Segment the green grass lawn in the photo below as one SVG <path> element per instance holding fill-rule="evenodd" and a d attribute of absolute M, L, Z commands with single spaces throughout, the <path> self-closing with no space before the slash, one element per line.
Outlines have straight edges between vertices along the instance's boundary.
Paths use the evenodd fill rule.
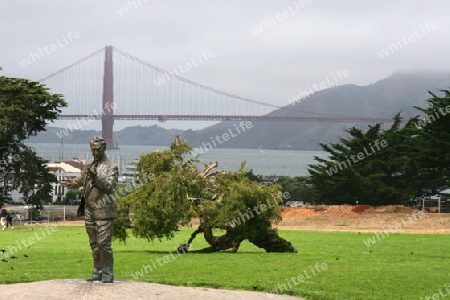
<path fill-rule="evenodd" d="M 130 238 L 125 245 L 116 241 L 113 246 L 115 257 L 115 280 L 132 280 L 186 286 L 198 286 L 261 291 L 268 292 L 277 288 L 281 293 L 294 295 L 308 299 L 422 299 L 440 292 L 448 295 L 446 288 L 450 290 L 449 235 L 428 235 L 394 234 L 381 239 L 368 248 L 363 242 L 374 235 L 366 233 L 281 231 L 280 235 L 293 243 L 299 253 L 267 253 L 249 243 L 243 243 L 237 253 L 187 254 L 179 256 L 176 252 L 177 247 L 188 240 L 193 228 L 185 228 L 179 232 L 173 240 L 151 243 L 141 239 Z M 54 232 L 42 225 L 31 225 L 0 232 L 0 249 L 10 250 L 4 256 L 5 262 L 0 260 L 0 283 L 11 283 L 70 278 L 86 278 L 91 275 L 92 261 L 87 236 L 83 227 L 54 227 Z M 194 240 L 192 247 L 197 250 L 207 246 L 201 235 Z"/>

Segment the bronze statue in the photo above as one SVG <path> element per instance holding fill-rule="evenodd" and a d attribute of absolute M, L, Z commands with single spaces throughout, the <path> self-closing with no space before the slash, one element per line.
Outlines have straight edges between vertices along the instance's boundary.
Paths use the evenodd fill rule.
<path fill-rule="evenodd" d="M 78 215 L 85 215 L 85 225 L 88 235 L 94 263 L 94 270 L 91 278 L 85 279 L 88 281 L 100 281 L 103 283 L 113 283 L 114 278 L 113 269 L 113 254 L 111 242 L 114 220 L 117 217 L 115 196 L 115 188 L 118 178 L 118 169 L 114 162 L 105 155 L 106 143 L 102 137 L 94 137 L 90 139 L 90 146 L 94 159 L 87 161 L 82 174 L 73 180 L 64 180 L 61 185 L 74 188 L 83 187 L 82 203 L 80 205 Z"/>

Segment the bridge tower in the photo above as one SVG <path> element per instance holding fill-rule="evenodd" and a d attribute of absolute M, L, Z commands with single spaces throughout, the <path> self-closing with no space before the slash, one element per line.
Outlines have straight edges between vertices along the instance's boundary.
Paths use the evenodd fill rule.
<path fill-rule="evenodd" d="M 114 89 L 113 70 L 113 46 L 106 46 L 105 49 L 104 74 L 103 83 L 102 112 L 102 136 L 105 140 L 108 148 L 114 148 L 113 134 L 114 114 L 113 108 L 114 98 L 113 87 Z"/>

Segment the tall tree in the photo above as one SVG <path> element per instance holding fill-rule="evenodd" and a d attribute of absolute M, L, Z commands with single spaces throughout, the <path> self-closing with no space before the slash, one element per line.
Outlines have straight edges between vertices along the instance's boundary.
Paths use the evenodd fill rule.
<path fill-rule="evenodd" d="M 11 78 L 0 75 L 0 173 L 4 183 L 6 178 L 10 179 L 13 187 L 19 187 L 25 195 L 34 195 L 28 199 L 33 203 L 37 197 L 47 198 L 51 184 L 55 179 L 48 172 L 42 159 L 37 158 L 33 150 L 24 144 L 24 140 L 44 130 L 47 124 L 56 120 L 61 108 L 67 106 L 61 95 L 49 93 L 48 89 L 40 83 L 20 78 Z M 10 188 L 8 184 L 2 186 L 0 202 L 4 202 Z M 32 176 L 26 177 L 22 174 L 31 170 L 35 171 Z"/>
<path fill-rule="evenodd" d="M 418 172 L 418 178 L 421 182 L 423 187 L 421 192 L 424 194 L 434 194 L 446 187 L 450 186 L 449 177 L 450 179 L 450 153 L 448 149 L 450 149 L 450 90 L 442 90 L 443 95 L 439 96 L 430 92 L 431 97 L 427 100 L 428 108 L 415 107 L 424 114 L 420 120 L 417 120 L 416 125 L 419 130 L 416 139 L 416 155 L 420 157 L 420 172 Z"/>
<path fill-rule="evenodd" d="M 259 184 L 249 179 L 242 166 L 241 170 L 237 172 L 216 171 L 217 163 L 205 164 L 203 169 L 199 169 L 200 161 L 196 158 L 187 158 L 192 149 L 185 143 L 177 139 L 171 146 L 170 150 L 150 153 L 140 157 L 136 170 L 142 185 L 132 193 L 118 199 L 118 209 L 122 216 L 116 219 L 114 235 L 124 241 L 127 237 L 127 227 L 132 227 L 132 233 L 136 236 L 150 240 L 166 238 L 171 239 L 180 226 L 188 224 L 192 219 L 196 218 L 200 219 L 200 225 L 186 244 L 191 244 L 197 234 L 201 233 L 211 246 L 197 251 L 201 252 L 212 252 L 229 249 L 237 251 L 241 242 L 246 239 L 269 252 L 292 252 L 296 251 L 290 243 L 278 236 L 276 230 L 272 229 L 272 223 L 281 219 L 279 204 L 282 199 L 282 195 L 277 185 L 268 186 Z M 135 213 L 133 223 L 127 215 L 131 212 Z M 213 229 L 221 229 L 223 233 Z"/>
<path fill-rule="evenodd" d="M 21 153 L 22 160 L 20 165 L 16 165 L 16 168 L 14 172 L 15 176 L 15 182 L 14 187 L 17 188 L 24 198 L 24 202 L 33 205 L 38 209 L 42 208 L 41 202 L 47 203 L 51 201 L 53 189 L 52 184 L 57 182 L 56 177 L 52 174 L 51 174 L 46 166 L 47 161 L 44 160 L 36 155 L 36 153 L 29 148 L 24 148 Z"/>
<path fill-rule="evenodd" d="M 334 143 L 329 145 L 321 144 L 323 150 L 331 154 L 328 159 L 314 157 L 320 164 L 310 165 L 309 170 L 318 198 L 329 204 L 355 204 L 356 202 L 374 205 L 399 204 L 406 204 L 408 199 L 415 193 L 411 180 L 414 176 L 414 166 L 411 159 L 410 147 L 417 130 L 414 126 L 414 122 L 410 121 L 402 129 L 400 113 L 394 117 L 392 126 L 386 130 L 382 129 L 381 124 L 370 126 L 366 132 L 354 127 L 347 130 L 349 137 L 340 139 L 340 143 Z"/>

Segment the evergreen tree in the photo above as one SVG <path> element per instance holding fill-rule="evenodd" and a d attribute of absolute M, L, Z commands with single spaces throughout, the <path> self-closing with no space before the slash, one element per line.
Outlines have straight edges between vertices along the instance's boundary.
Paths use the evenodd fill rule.
<path fill-rule="evenodd" d="M 347 130 L 349 137 L 339 139 L 340 143 L 333 143 L 329 145 L 321 144 L 323 150 L 330 154 L 328 159 L 314 157 L 319 164 L 309 166 L 309 170 L 319 202 L 329 204 L 355 204 L 355 203 L 375 205 L 398 204 L 406 204 L 408 200 L 416 191 L 411 182 L 415 175 L 410 148 L 417 130 L 414 126 L 414 122 L 410 121 L 402 129 L 400 113 L 394 117 L 391 127 L 383 131 L 380 124 L 370 126 L 366 132 L 354 127 Z"/>
<path fill-rule="evenodd" d="M 67 105 L 61 95 L 49 93 L 47 88 L 40 83 L 18 78 L 10 78 L 0 75 L 0 176 L 4 184 L 0 193 L 0 203 L 9 200 L 7 194 L 11 188 L 19 188 L 31 203 L 38 203 L 38 199 L 47 200 L 51 190 L 51 183 L 56 180 L 53 176 L 48 174 L 48 169 L 44 167 L 45 161 L 37 157 L 32 149 L 24 144 L 24 140 L 44 130 L 47 124 L 56 120 L 61 108 Z"/>
<path fill-rule="evenodd" d="M 46 203 L 51 202 L 52 198 L 53 188 L 52 183 L 57 183 L 56 176 L 52 175 L 46 166 L 47 161 L 46 161 L 39 157 L 29 148 L 24 148 L 21 153 L 22 160 L 20 165 L 16 165 L 16 168 L 14 172 L 15 176 L 15 186 L 23 196 L 25 203 L 34 205 L 38 209 L 42 209 L 42 202 Z"/>
<path fill-rule="evenodd" d="M 442 90 L 443 96 L 438 96 L 430 92 L 431 98 L 428 99 L 429 106 L 425 108 L 415 107 L 424 114 L 423 118 L 416 120 L 416 127 L 419 129 L 416 138 L 416 157 L 421 157 L 418 161 L 420 169 L 417 177 L 421 184 L 420 194 L 435 194 L 444 188 L 449 186 L 450 166 L 450 152 L 447 150 L 450 149 L 450 90 Z"/>

